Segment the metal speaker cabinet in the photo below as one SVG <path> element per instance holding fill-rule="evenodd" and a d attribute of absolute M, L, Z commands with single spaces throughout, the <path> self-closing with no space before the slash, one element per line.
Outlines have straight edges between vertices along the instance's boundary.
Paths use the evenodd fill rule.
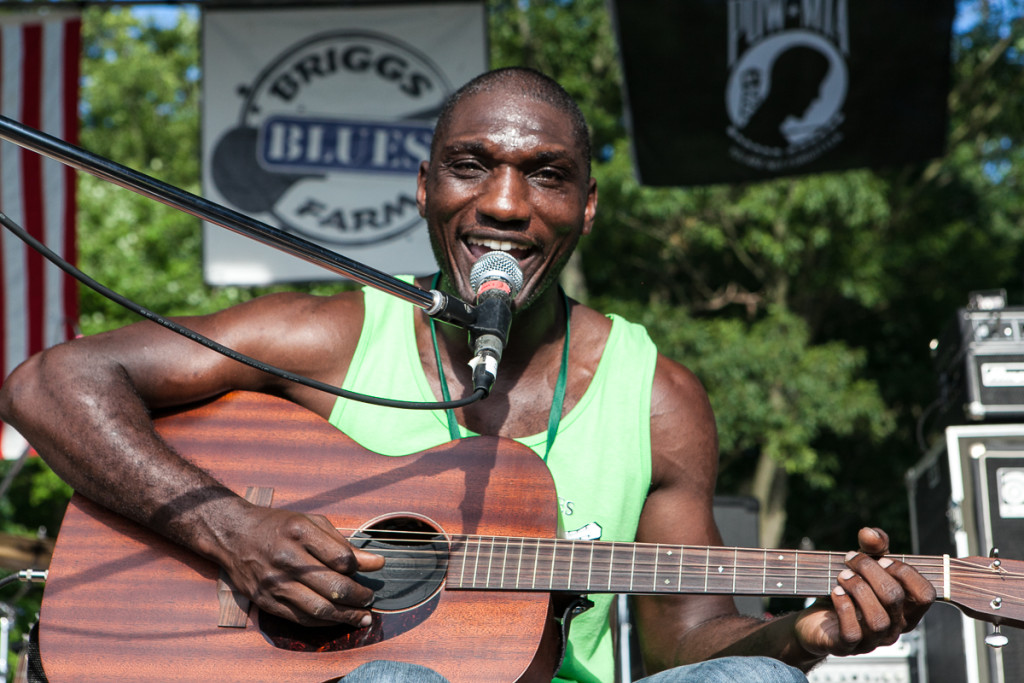
<path fill-rule="evenodd" d="M 947 328 L 935 347 L 935 360 L 940 386 L 950 423 L 962 422 L 964 417 L 969 421 L 1024 419 L 1024 307 L 1007 307 L 994 310 L 959 309 L 954 320 Z"/>
<path fill-rule="evenodd" d="M 940 442 L 907 474 L 914 552 L 921 554 L 961 556 L 990 554 L 995 548 L 1002 558 L 1024 559 L 1024 424 L 983 424 L 946 427 L 944 441 Z M 921 680 L 948 683 L 1013 683 L 1024 681 L 1024 630 L 1006 628 L 1003 632 L 1010 640 L 1004 648 L 991 648 L 985 644 L 985 637 L 993 631 L 991 625 L 965 617 L 952 607 L 940 603 L 928 612 L 923 623 L 922 655 L 924 674 Z"/>

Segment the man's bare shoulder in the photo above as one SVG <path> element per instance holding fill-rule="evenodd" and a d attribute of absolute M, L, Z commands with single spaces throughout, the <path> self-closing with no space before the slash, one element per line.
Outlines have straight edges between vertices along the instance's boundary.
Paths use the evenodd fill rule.
<path fill-rule="evenodd" d="M 652 407 L 652 415 L 688 414 L 697 411 L 702 413 L 706 410 L 710 412 L 710 406 L 705 388 L 699 378 L 686 366 L 659 353 L 655 372 Z"/>
<path fill-rule="evenodd" d="M 585 334 L 598 336 L 606 339 L 612 327 L 612 322 L 607 315 L 584 304 L 573 301 L 572 313 L 574 324 L 582 330 Z"/>
<path fill-rule="evenodd" d="M 361 291 L 348 291 L 329 296 L 324 296 L 295 292 L 282 292 L 265 295 L 223 310 L 209 317 L 218 328 L 262 336 L 268 342 L 273 341 L 293 344 L 300 346 L 306 341 L 320 343 L 320 337 L 329 336 L 342 343 L 354 334 L 357 340 L 363 317 L 363 300 Z"/>
<path fill-rule="evenodd" d="M 266 295 L 218 313 L 227 327 L 261 337 L 264 343 L 274 346 L 289 346 L 296 349 L 318 349 L 320 354 L 334 355 L 354 349 L 360 336 L 364 314 L 363 295 L 361 291 L 348 291 L 329 296 L 324 296 L 293 292 L 285 292 Z"/>
<path fill-rule="evenodd" d="M 339 292 L 333 295 L 317 295 L 299 292 L 281 292 L 264 295 L 221 312 L 226 313 L 233 311 L 244 311 L 246 315 L 272 315 L 288 318 L 294 315 L 330 315 L 334 314 L 362 316 L 363 295 L 361 290 Z"/>
<path fill-rule="evenodd" d="M 273 294 L 258 298 L 226 314 L 239 317 L 234 329 L 248 329 L 253 338 L 245 343 L 257 357 L 265 358 L 285 369 L 335 386 L 341 386 L 362 333 L 364 313 L 363 295 L 361 291 L 350 291 L 328 296 L 319 296 L 293 292 Z M 283 383 L 279 390 L 294 401 L 323 415 L 328 414 L 333 403 L 333 396 L 297 384 Z"/>
<path fill-rule="evenodd" d="M 702 486 L 712 487 L 717 474 L 718 442 L 714 414 L 705 388 L 695 374 L 683 365 L 660 354 L 656 367 L 651 406 L 651 434 L 653 465 L 656 485 L 681 475 Z"/>
<path fill-rule="evenodd" d="M 347 292 L 327 297 L 294 292 L 283 292 L 261 296 L 210 315 L 179 319 L 183 325 L 235 351 L 271 367 L 333 385 L 340 385 L 360 336 L 363 316 L 362 292 Z M 246 389 L 281 394 L 321 413 L 327 404 L 319 392 L 226 358 L 160 329 L 147 326 L 134 333 L 129 329 L 109 341 L 112 352 L 126 363 L 144 393 L 153 401 L 178 400 L 175 392 L 166 397 L 168 385 L 179 386 L 181 395 L 188 397 L 200 392 Z M 177 359 L 176 363 L 156 363 L 146 355 L 140 356 L 130 348 L 143 348 L 160 357 Z M 132 340 L 146 340 L 145 345 Z"/>
<path fill-rule="evenodd" d="M 659 353 L 657 357 L 651 400 L 651 437 L 656 469 L 660 458 L 686 459 L 695 452 L 705 459 L 709 453 L 717 454 L 717 437 L 712 409 L 705 388 L 697 376 L 686 366 Z M 580 329 L 591 338 L 587 341 L 602 348 L 611 330 L 612 322 L 606 314 L 581 304 L 574 308 L 573 315 Z"/>
<path fill-rule="evenodd" d="M 710 409 L 707 403 L 707 395 L 702 384 L 695 374 L 682 364 L 658 353 L 652 396 L 652 418 L 662 415 L 677 419 L 696 410 L 701 413 L 704 408 Z M 607 314 L 582 304 L 576 304 L 573 310 L 574 320 L 578 322 L 581 328 L 593 334 L 603 341 L 608 337 L 613 323 Z"/>

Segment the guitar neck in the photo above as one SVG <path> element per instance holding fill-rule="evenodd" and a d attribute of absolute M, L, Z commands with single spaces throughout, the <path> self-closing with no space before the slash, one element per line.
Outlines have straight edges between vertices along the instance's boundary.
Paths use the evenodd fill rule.
<path fill-rule="evenodd" d="M 452 538 L 447 581 L 448 589 L 534 591 L 563 591 L 585 593 L 679 594 L 715 594 L 814 597 L 828 595 L 836 583 L 836 577 L 844 568 L 845 553 L 654 544 L 472 536 Z M 934 585 L 939 596 L 948 595 L 948 557 L 892 555 L 894 559 L 913 565 Z"/>

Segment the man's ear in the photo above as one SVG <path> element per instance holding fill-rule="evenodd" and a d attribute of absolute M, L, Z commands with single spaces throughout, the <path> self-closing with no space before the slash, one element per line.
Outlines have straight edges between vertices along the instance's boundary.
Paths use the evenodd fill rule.
<path fill-rule="evenodd" d="M 426 183 L 429 170 L 429 161 L 422 161 L 418 169 L 417 184 L 416 199 L 419 215 L 426 218 Z"/>
<path fill-rule="evenodd" d="M 588 186 L 584 217 L 584 222 L 582 234 L 586 235 L 591 232 L 596 216 L 598 201 L 598 190 L 596 178 L 590 178 Z"/>

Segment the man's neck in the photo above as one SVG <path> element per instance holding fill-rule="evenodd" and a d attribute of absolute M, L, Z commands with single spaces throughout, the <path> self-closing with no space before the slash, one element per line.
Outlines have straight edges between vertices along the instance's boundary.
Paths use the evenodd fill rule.
<path fill-rule="evenodd" d="M 552 286 L 536 299 L 527 310 L 517 312 L 512 322 L 508 343 L 499 367 L 497 380 L 488 399 L 456 411 L 458 422 L 476 433 L 517 437 L 535 434 L 545 430 L 564 348 L 566 321 L 563 295 L 557 286 Z M 440 385 L 447 384 L 453 398 L 471 394 L 469 370 L 466 365 L 471 356 L 466 330 L 447 325 L 437 325 L 437 344 L 445 371 L 445 381 L 438 375 L 428 317 L 420 311 L 417 315 L 417 342 L 423 369 L 437 396 L 442 396 Z M 579 307 L 573 309 L 572 358 L 568 364 L 568 380 L 563 406 L 565 411 L 570 411 L 585 391 L 599 363 L 611 324 L 606 318 Z M 429 288 L 432 281 L 428 278 L 419 284 Z"/>
<path fill-rule="evenodd" d="M 553 285 L 533 301 L 527 309 L 514 312 L 506 346 L 503 353 L 502 366 L 524 366 L 542 349 L 549 345 L 559 344 L 563 341 L 566 322 L 564 310 L 563 296 L 557 285 Z M 445 344 L 450 357 L 456 362 L 468 362 L 471 356 L 466 330 L 448 325 L 438 325 L 438 342 Z"/>

